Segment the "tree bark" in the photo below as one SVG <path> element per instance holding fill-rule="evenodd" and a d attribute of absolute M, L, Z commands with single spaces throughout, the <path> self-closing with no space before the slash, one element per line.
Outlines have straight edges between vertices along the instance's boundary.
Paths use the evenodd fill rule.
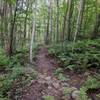
<path fill-rule="evenodd" d="M 59 34 L 60 36 L 59 31 L 59 0 L 57 0 L 57 42 L 59 42 Z"/>
<path fill-rule="evenodd" d="M 80 0 L 79 4 L 79 8 L 78 11 L 79 9 L 78 16 L 76 25 L 76 29 L 74 37 L 74 42 L 75 42 L 78 34 L 79 34 L 81 26 L 83 15 L 84 8 L 85 2 L 85 0 Z"/>
<path fill-rule="evenodd" d="M 35 19 L 36 15 L 36 0 L 35 1 L 35 8 L 33 8 L 33 14 L 34 18 L 33 16 L 32 27 L 32 32 L 30 45 L 30 55 L 29 53 L 30 57 L 30 63 L 33 63 L 33 55 L 32 57 L 33 53 L 32 54 L 33 50 L 33 45 L 35 33 L 36 18 Z"/>
<path fill-rule="evenodd" d="M 11 56 L 15 50 L 14 45 L 14 31 L 16 19 L 16 15 L 17 9 L 18 0 L 16 0 L 16 7 L 15 8 L 13 21 L 11 22 L 11 26 L 10 39 L 10 46 L 9 55 Z"/>
<path fill-rule="evenodd" d="M 66 32 L 67 34 L 65 35 L 69 36 L 67 38 L 70 42 L 71 38 L 71 22 L 73 10 L 73 0 L 68 0 L 68 8 L 66 22 L 67 20 L 66 28 Z"/>

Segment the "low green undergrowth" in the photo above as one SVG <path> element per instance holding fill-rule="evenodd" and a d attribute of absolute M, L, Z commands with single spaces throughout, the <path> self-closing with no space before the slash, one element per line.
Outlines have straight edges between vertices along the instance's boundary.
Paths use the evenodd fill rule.
<path fill-rule="evenodd" d="M 61 68 L 59 68 L 54 71 L 54 75 L 60 80 L 62 81 L 66 81 L 69 80 L 69 77 L 65 76 L 63 73 L 63 69 Z"/>
<path fill-rule="evenodd" d="M 22 51 L 18 50 L 17 50 L 15 54 L 10 58 L 6 56 L 3 50 L 0 50 L 0 70 L 2 74 L 0 74 L 0 100 L 10 100 L 12 92 L 13 91 L 15 95 L 19 95 L 21 93 L 21 89 L 25 87 L 29 82 L 30 84 L 30 81 L 35 79 L 37 76 L 37 72 L 32 68 L 30 64 L 27 64 L 30 66 L 25 65 L 28 63 L 28 54 L 27 50 Z"/>
<path fill-rule="evenodd" d="M 88 100 L 88 98 L 87 94 L 90 92 L 91 94 L 92 90 L 95 90 L 100 88 L 100 75 L 95 75 L 97 76 L 88 76 L 88 77 L 83 86 L 81 86 L 80 91 L 79 99 L 80 98 L 79 100 Z M 94 93 L 95 93 L 95 92 L 94 91 Z M 91 99 L 90 98 L 90 100 L 91 100 Z"/>
<path fill-rule="evenodd" d="M 1 71 L 5 70 L 9 62 L 9 57 L 7 57 L 2 49 L 0 49 L 0 71 Z"/>
<path fill-rule="evenodd" d="M 84 87 L 88 89 L 96 89 L 100 88 L 100 75 L 98 74 L 94 76 L 88 76 L 88 77 L 85 83 L 84 82 Z"/>
<path fill-rule="evenodd" d="M 36 78 L 37 74 L 35 70 L 31 68 L 25 68 L 21 66 L 17 67 L 19 66 L 16 66 L 14 67 L 10 70 L 11 71 L 7 73 L 9 74 L 0 75 L 0 96 L 3 97 L 8 96 L 8 92 L 9 92 L 14 89 L 19 89 L 23 87 L 23 85 L 24 87 L 26 83 L 27 84 L 32 80 Z M 22 92 L 20 91 L 15 91 L 18 92 Z"/>
<path fill-rule="evenodd" d="M 91 94 L 93 89 L 93 92 L 95 89 L 99 89 L 100 87 L 100 79 L 99 75 L 95 75 L 97 76 L 88 76 L 85 82 L 80 88 L 78 91 L 76 88 L 75 92 L 76 90 L 76 100 L 91 100 L 91 96 L 90 98 L 89 93 Z M 63 92 L 65 96 L 70 96 L 68 95 L 72 93 L 72 96 L 73 94 L 72 90 L 73 92 L 73 88 L 71 87 L 65 87 Z M 96 93 L 94 92 L 93 93 L 96 95 Z M 98 93 L 97 96 L 99 95 Z M 95 96 L 95 98 L 96 98 L 96 97 Z M 98 100 L 98 99 L 97 98 L 97 100 Z"/>
<path fill-rule="evenodd" d="M 74 44 L 70 42 L 66 44 L 64 44 L 64 49 L 62 50 L 61 46 L 58 45 L 49 49 L 49 53 L 55 55 L 58 60 L 62 68 L 63 66 L 64 68 L 76 71 L 82 71 L 82 70 L 84 71 L 89 68 L 98 68 L 99 70 L 100 66 L 100 39 L 96 39 L 98 40 L 90 40 L 78 41 L 75 43 Z"/>
<path fill-rule="evenodd" d="M 45 97 L 44 95 L 44 100 L 55 100 L 53 96 L 47 95 Z"/>
<path fill-rule="evenodd" d="M 60 69 L 58 68 L 55 73 L 58 75 L 63 72 L 63 69 L 69 69 L 76 72 L 84 72 L 88 70 L 86 69 L 90 69 L 92 68 L 97 69 L 98 72 L 100 69 L 100 39 L 95 39 L 97 40 L 90 40 L 78 41 L 75 43 L 74 44 L 70 42 L 64 43 L 64 47 L 63 50 L 61 44 L 58 45 L 58 43 L 56 46 L 49 49 L 49 54 L 52 55 L 57 58 L 58 62 L 59 63 L 61 68 Z M 95 73 L 97 74 L 93 75 L 88 76 L 88 77 L 85 82 L 81 87 L 79 91 L 79 95 L 77 99 L 78 100 L 92 100 L 88 97 L 87 92 L 89 91 L 93 89 L 93 90 L 98 89 L 100 88 L 100 74 Z M 67 88 L 64 92 L 65 94 L 69 92 Z"/>

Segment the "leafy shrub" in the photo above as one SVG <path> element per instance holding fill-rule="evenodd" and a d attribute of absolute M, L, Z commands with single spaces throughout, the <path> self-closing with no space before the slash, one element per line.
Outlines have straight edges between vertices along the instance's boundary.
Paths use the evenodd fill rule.
<path fill-rule="evenodd" d="M 8 98 L 0 98 L 0 100 L 11 100 Z"/>
<path fill-rule="evenodd" d="M 44 100 L 55 100 L 53 96 L 47 95 L 48 96 L 44 96 Z"/>
<path fill-rule="evenodd" d="M 100 88 L 100 78 L 97 74 L 96 76 L 92 77 L 94 76 L 89 76 L 84 84 L 80 89 L 80 92 L 78 100 L 92 100 L 90 99 L 89 99 L 87 95 L 87 91 L 90 89 L 96 89 Z"/>
<path fill-rule="evenodd" d="M 2 49 L 0 49 L 0 70 L 4 70 L 9 63 L 9 58 L 7 57 Z"/>
<path fill-rule="evenodd" d="M 95 89 L 100 88 L 100 76 L 98 75 L 95 77 L 93 77 L 89 76 L 86 81 L 84 85 L 87 89 Z"/>
<path fill-rule="evenodd" d="M 37 75 L 36 71 L 34 69 L 30 68 L 26 68 L 19 66 L 21 67 L 14 67 L 12 68 L 10 73 L 7 75 L 5 76 L 7 77 L 3 77 L 2 81 L 0 80 L 1 85 L 0 86 L 0 90 L 1 88 L 0 94 L 4 95 L 5 93 L 7 96 L 7 92 L 11 90 L 13 85 L 16 84 L 21 84 L 19 85 L 23 86 L 29 82 L 31 81 L 29 80 L 35 79 Z"/>
<path fill-rule="evenodd" d="M 79 98 L 78 96 L 77 100 L 92 100 L 90 99 L 89 99 L 86 92 L 86 88 L 82 87 L 83 88 L 80 88 Z"/>
<path fill-rule="evenodd" d="M 54 74 L 59 80 L 63 81 L 67 81 L 68 79 L 68 77 L 63 74 L 63 69 L 59 68 L 55 70 Z"/>
<path fill-rule="evenodd" d="M 55 55 L 59 61 L 61 65 L 62 66 L 71 70 L 79 71 L 86 70 L 88 68 L 94 67 L 99 68 L 100 68 L 100 39 L 96 39 L 98 40 L 90 40 L 78 41 L 75 43 L 73 44 L 71 41 L 69 44 L 65 44 L 65 48 L 62 52 L 61 48 L 57 48 L 59 47 L 57 46 L 53 48 L 53 46 L 49 51 L 49 53 Z"/>
<path fill-rule="evenodd" d="M 10 58 L 8 58 L 5 54 L 3 50 L 0 50 L 0 70 L 1 68 L 6 70 L 6 72 L 1 75 L 0 73 L 0 100 L 2 97 L 2 100 L 7 100 L 9 99 L 5 99 L 9 97 L 8 95 L 10 95 L 9 92 L 10 94 L 12 90 L 13 92 L 13 88 L 14 90 L 16 95 L 18 93 L 19 95 L 19 92 L 22 92 L 20 91 L 18 91 L 32 80 L 36 78 L 37 77 L 37 73 L 34 69 L 29 66 L 23 67 L 27 64 L 25 64 L 28 59 L 27 60 L 28 56 L 27 49 L 20 49 L 16 50 L 15 54 Z"/>

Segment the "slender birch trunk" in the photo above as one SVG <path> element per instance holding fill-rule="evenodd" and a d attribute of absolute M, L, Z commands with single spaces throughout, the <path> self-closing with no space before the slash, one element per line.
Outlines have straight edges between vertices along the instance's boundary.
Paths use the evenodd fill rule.
<path fill-rule="evenodd" d="M 59 42 L 59 37 L 60 39 L 59 34 L 60 36 L 59 31 L 59 0 L 57 0 L 57 20 L 56 18 L 57 22 L 57 31 L 56 29 L 57 33 L 57 42 Z"/>
<path fill-rule="evenodd" d="M 66 21 L 67 21 L 66 28 L 67 32 L 66 30 L 67 35 L 66 33 L 67 36 L 67 39 L 70 40 L 71 40 L 71 22 L 73 10 L 73 2 L 72 4 L 73 0 L 68 0 L 68 8 Z"/>
<path fill-rule="evenodd" d="M 16 19 L 17 12 L 18 0 L 16 0 L 16 7 L 15 8 L 13 21 L 11 22 L 11 26 L 10 39 L 10 46 L 9 55 L 11 56 L 13 53 L 15 49 L 14 45 L 15 46 L 14 42 L 15 44 L 14 36 L 14 32 Z"/>
<path fill-rule="evenodd" d="M 83 12 L 85 3 L 85 0 L 80 0 L 79 4 L 79 8 L 78 11 L 79 9 L 78 16 L 76 25 L 76 29 L 74 37 L 74 42 L 75 42 L 78 34 L 80 30 L 82 21 L 83 16 Z"/>
<path fill-rule="evenodd" d="M 33 61 L 33 55 L 32 57 L 33 52 L 32 54 L 33 48 L 33 44 L 35 33 L 35 29 L 36 21 L 35 16 L 36 18 L 36 0 L 35 1 L 35 9 L 33 6 L 33 10 L 32 8 L 33 12 L 34 16 L 33 14 L 34 17 L 32 23 L 32 32 L 30 45 L 30 52 L 29 57 L 30 55 L 30 63 L 34 62 Z"/>

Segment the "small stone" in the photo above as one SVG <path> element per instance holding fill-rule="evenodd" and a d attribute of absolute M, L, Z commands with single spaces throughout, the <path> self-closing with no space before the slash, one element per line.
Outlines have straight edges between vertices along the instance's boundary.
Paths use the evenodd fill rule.
<path fill-rule="evenodd" d="M 49 85 L 53 84 L 52 83 L 52 80 L 48 80 L 47 83 Z"/>
<path fill-rule="evenodd" d="M 48 89 L 52 89 L 52 87 L 50 86 L 48 86 Z"/>
<path fill-rule="evenodd" d="M 67 96 L 63 96 L 62 99 L 63 100 L 70 100 L 70 95 L 68 94 Z"/>
<path fill-rule="evenodd" d="M 69 88 L 73 91 L 77 91 L 78 89 L 75 87 L 71 87 Z"/>
<path fill-rule="evenodd" d="M 45 80 L 47 80 L 47 81 L 52 79 L 50 78 L 52 77 L 46 77 Z"/>
<path fill-rule="evenodd" d="M 43 80 L 41 79 L 37 81 L 41 84 L 45 84 L 46 83 L 45 80 Z"/>
<path fill-rule="evenodd" d="M 84 75 L 87 76 L 91 74 L 89 72 L 85 72 Z"/>
<path fill-rule="evenodd" d="M 26 95 L 28 96 L 31 95 L 27 93 Z"/>
<path fill-rule="evenodd" d="M 98 94 L 96 94 L 95 100 L 100 100 L 100 93 Z"/>
<path fill-rule="evenodd" d="M 38 77 L 43 79 L 45 76 L 43 75 L 39 75 Z"/>
<path fill-rule="evenodd" d="M 77 99 L 79 97 L 80 91 L 76 90 L 74 91 L 73 91 L 71 95 L 73 99 Z"/>
<path fill-rule="evenodd" d="M 43 93 L 42 91 L 42 95 L 45 95 L 44 91 Z"/>
<path fill-rule="evenodd" d="M 59 83 L 53 83 L 53 85 L 55 88 L 59 88 L 60 87 Z"/>
<path fill-rule="evenodd" d="M 64 91 L 64 94 L 68 93 L 66 94 L 71 93 L 74 91 L 77 91 L 77 88 L 71 87 L 62 87 L 62 91 Z"/>
<path fill-rule="evenodd" d="M 69 84 L 65 82 L 64 82 L 60 84 L 64 87 L 69 87 Z"/>

